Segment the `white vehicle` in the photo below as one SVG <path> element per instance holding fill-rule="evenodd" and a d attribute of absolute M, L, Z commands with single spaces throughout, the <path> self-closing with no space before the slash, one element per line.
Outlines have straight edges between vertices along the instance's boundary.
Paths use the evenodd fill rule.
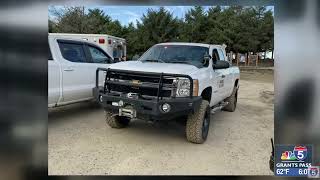
<path fill-rule="evenodd" d="M 48 39 L 49 46 L 48 67 L 48 107 L 53 107 L 78 102 L 85 101 L 93 99 L 92 88 L 95 87 L 96 77 L 96 71 L 98 67 L 102 67 L 107 68 L 114 60 L 100 47 L 87 41 L 79 40 L 73 40 L 49 34 Z M 103 77 L 102 72 L 99 76 Z"/>
<path fill-rule="evenodd" d="M 162 43 L 153 46 L 136 61 L 122 62 L 110 65 L 109 69 L 98 69 L 106 72 L 105 83 L 104 87 L 95 86 L 94 91 L 94 95 L 96 99 L 104 108 L 107 113 L 106 120 L 110 127 L 117 128 L 125 127 L 129 123 L 131 119 L 164 120 L 170 120 L 179 117 L 186 117 L 186 136 L 189 141 L 195 143 L 203 143 L 206 139 L 208 134 L 210 119 L 210 113 L 220 109 L 228 111 L 234 111 L 236 107 L 240 75 L 238 67 L 232 66 L 227 59 L 225 51 L 225 46 L 194 43 Z"/>
<path fill-rule="evenodd" d="M 76 39 L 85 40 L 93 43 L 97 45 L 103 49 L 106 52 L 114 59 L 116 60 L 120 60 L 121 59 L 126 60 L 126 41 L 125 39 L 109 35 L 103 34 L 80 34 L 60 33 L 49 33 L 50 36 L 60 38 L 67 39 L 65 38 L 72 39 Z"/>

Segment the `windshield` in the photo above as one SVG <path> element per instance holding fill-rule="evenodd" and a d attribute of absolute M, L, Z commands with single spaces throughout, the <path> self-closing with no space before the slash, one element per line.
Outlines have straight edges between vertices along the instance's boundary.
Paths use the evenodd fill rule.
<path fill-rule="evenodd" d="M 196 46 L 184 45 L 156 45 L 152 47 L 139 59 L 142 61 L 151 61 L 163 63 L 181 63 L 190 64 L 200 68 L 201 67 L 203 67 L 203 62 L 204 56 L 205 54 L 209 54 L 209 48 L 207 47 Z"/>

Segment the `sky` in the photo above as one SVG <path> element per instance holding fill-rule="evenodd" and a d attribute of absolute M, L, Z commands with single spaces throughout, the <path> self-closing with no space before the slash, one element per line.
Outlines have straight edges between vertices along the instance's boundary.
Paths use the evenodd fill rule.
<path fill-rule="evenodd" d="M 137 20 L 139 21 L 144 13 L 145 15 L 148 9 L 148 8 L 157 9 L 159 9 L 159 6 L 85 6 L 86 10 L 89 9 L 98 8 L 103 10 L 105 14 L 110 16 L 113 20 L 119 20 L 122 25 L 128 25 L 132 21 L 135 25 Z M 185 14 L 194 6 L 164 6 L 165 9 L 173 14 L 173 16 L 180 18 L 184 18 Z M 274 10 L 273 6 L 267 6 L 267 10 Z M 203 6 L 204 10 L 208 10 L 211 6 Z M 58 8 L 63 6 L 54 6 Z M 50 13 L 49 11 L 49 16 L 51 16 Z"/>
<path fill-rule="evenodd" d="M 115 19 L 119 20 L 122 25 L 127 25 L 131 22 L 136 23 L 136 20 L 140 20 L 143 14 L 146 14 L 148 8 L 157 9 L 159 9 L 159 6 L 119 6 L 106 6 L 104 7 L 100 7 L 101 9 L 113 19 Z M 165 9 L 170 12 L 175 16 L 179 18 L 183 18 L 186 12 L 194 6 L 164 6 Z M 204 7 L 206 11 L 210 7 Z"/>

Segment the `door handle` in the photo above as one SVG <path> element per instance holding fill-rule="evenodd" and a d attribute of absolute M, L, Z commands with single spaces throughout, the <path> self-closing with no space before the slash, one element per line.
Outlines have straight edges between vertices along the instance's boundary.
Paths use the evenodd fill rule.
<path fill-rule="evenodd" d="M 220 77 L 225 78 L 225 75 L 223 75 Z"/>
<path fill-rule="evenodd" d="M 70 67 L 67 68 L 63 70 L 65 71 L 74 71 L 74 69 Z"/>

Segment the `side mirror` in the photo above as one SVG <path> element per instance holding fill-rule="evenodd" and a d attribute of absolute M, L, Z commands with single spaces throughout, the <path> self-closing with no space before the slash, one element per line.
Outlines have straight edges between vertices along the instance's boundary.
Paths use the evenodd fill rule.
<path fill-rule="evenodd" d="M 120 62 L 120 59 L 117 57 L 115 57 L 114 60 L 114 62 Z"/>
<path fill-rule="evenodd" d="M 110 59 L 107 57 L 102 57 L 104 58 L 99 58 L 95 59 L 95 63 L 104 63 L 108 64 L 111 63 Z"/>
<path fill-rule="evenodd" d="M 112 60 L 110 58 L 106 58 L 105 61 L 105 63 L 110 64 L 108 63 L 112 63 Z"/>
<path fill-rule="evenodd" d="M 220 60 L 218 61 L 214 64 L 213 65 L 213 69 L 223 69 L 231 67 L 230 66 L 229 62 L 228 61 L 224 61 Z"/>
<path fill-rule="evenodd" d="M 135 55 L 132 57 L 132 61 L 133 59 L 134 61 L 139 59 L 141 57 L 139 55 Z"/>

